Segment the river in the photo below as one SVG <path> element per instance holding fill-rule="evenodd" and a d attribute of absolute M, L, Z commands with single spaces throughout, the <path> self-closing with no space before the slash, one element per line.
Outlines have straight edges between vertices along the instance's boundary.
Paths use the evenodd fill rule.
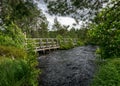
<path fill-rule="evenodd" d="M 68 50 L 60 50 L 54 51 L 46 55 L 44 55 L 40 56 L 38 60 L 39 60 L 39 68 L 40 68 L 42 73 L 40 75 L 39 82 L 39 86 L 90 86 L 91 81 L 94 75 L 96 69 L 95 62 L 95 53 L 96 47 L 92 46 L 81 46 L 83 47 L 78 47 Z"/>

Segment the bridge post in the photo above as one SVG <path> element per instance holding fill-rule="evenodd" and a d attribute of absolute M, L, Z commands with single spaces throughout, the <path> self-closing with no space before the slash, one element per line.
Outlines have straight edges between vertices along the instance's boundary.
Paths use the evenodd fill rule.
<path fill-rule="evenodd" d="M 54 39 L 51 39 L 52 43 L 53 44 L 51 44 L 53 48 L 54 46 Z"/>
<path fill-rule="evenodd" d="M 46 39 L 46 49 L 48 46 L 48 39 Z"/>
<path fill-rule="evenodd" d="M 41 52 L 45 53 L 45 50 L 49 50 L 49 51 L 53 49 L 57 49 L 60 48 L 60 44 L 61 42 L 64 43 L 69 43 L 69 41 L 72 41 L 75 46 L 77 42 L 77 38 L 76 40 L 75 38 L 71 40 L 72 39 L 66 38 L 62 39 L 61 41 L 55 38 L 26 38 L 26 42 L 27 44 L 27 40 L 30 39 L 34 40 L 37 42 L 35 43 L 36 45 L 35 49 L 36 47 L 36 51 L 43 51 Z"/>
<path fill-rule="evenodd" d="M 41 37 L 39 41 L 40 43 L 39 44 L 41 49 L 42 47 L 42 41 Z"/>
<path fill-rule="evenodd" d="M 57 38 L 56 40 L 56 46 L 60 46 L 60 44 Z"/>

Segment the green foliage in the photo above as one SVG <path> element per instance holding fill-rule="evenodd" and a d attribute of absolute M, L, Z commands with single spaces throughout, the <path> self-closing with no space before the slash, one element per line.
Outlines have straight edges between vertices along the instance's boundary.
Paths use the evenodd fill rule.
<path fill-rule="evenodd" d="M 16 45 L 16 44 L 11 37 L 7 36 L 0 35 L 0 41 L 1 39 L 0 44 L 1 45 L 12 46 Z"/>
<path fill-rule="evenodd" d="M 33 85 L 30 79 L 32 79 L 31 71 L 29 70 L 31 70 L 29 66 L 26 61 L 22 60 L 14 60 L 3 57 L 0 57 L 0 86 L 33 86 Z"/>
<path fill-rule="evenodd" d="M 29 49 L 26 55 L 26 52 L 23 50 L 28 49 L 25 44 L 26 44 L 25 41 L 25 37 L 21 31 L 21 29 L 17 27 L 17 25 L 12 22 L 12 23 L 9 24 L 9 25 L 1 27 L 0 32 L 1 36 L 0 34 L 0 55 L 1 55 L 5 58 L 13 58 L 15 59 L 16 62 L 18 60 L 16 59 L 15 58 L 19 58 L 19 60 L 23 60 L 24 59 L 29 68 L 29 70 L 28 70 L 30 75 L 29 78 L 28 76 L 29 80 L 27 78 L 26 76 L 25 79 L 27 80 L 28 80 L 29 81 L 27 81 L 24 80 L 22 81 L 18 80 L 14 81 L 18 84 L 16 85 L 16 84 L 12 82 L 14 84 L 13 86 L 37 86 L 38 80 L 37 82 L 37 78 L 39 70 L 36 69 L 37 61 L 35 58 L 36 57 L 34 52 L 33 50 L 35 49 L 29 48 Z M 23 81 L 24 81 L 25 81 L 25 84 L 26 85 L 24 85 Z M 5 73 L 6 77 L 7 76 L 6 74 L 8 73 Z M 16 72 L 17 74 L 17 70 L 16 68 Z M 13 79 L 17 79 L 15 78 L 13 77 Z M 2 86 L 6 86 L 5 85 L 2 85 Z M 30 46 L 29 43 L 28 46 Z M 10 80 L 9 77 L 8 80 Z M 2 83 L 1 80 L 0 83 Z M 23 84 L 23 85 L 21 84 L 22 82 Z M 2 62 L 1 65 L 3 64 Z M 27 66 L 26 69 L 27 71 Z M 8 86 L 10 85 L 6 85 L 7 86 Z M 0 71 L 1 73 L 1 69 Z M 7 81 L 6 83 L 8 83 Z M 14 70 L 15 72 L 15 69 Z M 19 71 L 18 72 L 19 74 Z"/>
<path fill-rule="evenodd" d="M 20 29 L 21 28 L 16 27 L 18 26 L 12 22 L 12 23 L 7 26 L 5 25 L 1 27 L 0 28 L 0 45 L 11 46 L 13 46 L 19 48 L 24 48 L 25 40 L 24 36 Z"/>
<path fill-rule="evenodd" d="M 5 67 L 5 69 L 1 70 L 0 69 L 0 73 L 3 72 L 2 75 L 4 74 L 5 77 L 2 78 L 5 78 L 6 83 L 4 82 L 3 84 L 1 80 L 0 83 L 3 85 L 0 85 L 1 86 L 11 86 L 12 83 L 12 86 L 37 86 L 38 81 L 37 80 L 38 74 L 40 74 L 39 71 L 39 69 L 36 69 L 36 67 L 38 64 L 37 60 L 34 58 L 38 56 L 36 56 L 32 45 L 28 44 L 29 49 L 26 55 L 26 52 L 24 50 L 15 48 L 16 47 L 0 46 L 0 55 L 4 56 L 0 58 L 0 62 L 1 66 Z M 11 73 L 9 74 L 11 74 L 10 78 L 7 78 L 8 75 L 6 74 L 10 72 L 5 73 L 7 72 L 4 73 L 3 71 L 5 71 L 7 67 L 9 68 L 8 71 L 11 69 Z M 22 76 L 21 79 L 17 79 L 15 78 L 19 78 L 19 71 L 24 74 L 24 72 L 27 72 L 23 75 L 20 76 Z M 17 70 L 17 66 L 19 69 L 19 64 L 20 66 L 20 70 Z M 8 65 L 12 65 L 10 67 L 6 66 Z M 11 58 L 12 58 L 12 59 L 7 59 L 8 57 Z M 10 82 L 11 80 L 15 82 Z M 29 75 L 27 77 L 25 76 L 26 75 Z M 22 67 L 24 68 L 22 71 Z M 14 56 L 14 60 L 11 60 L 13 59 Z M 18 75 L 14 75 L 16 74 L 17 73 Z M 23 62 L 21 63 L 21 60 Z M 2 77 L 1 75 L 0 79 Z M 18 59 L 15 58 L 20 58 Z M 24 65 L 20 65 L 22 64 L 23 64 Z M 4 64 L 5 62 L 5 66 Z M 24 66 L 25 64 L 25 68 Z M 14 73 L 15 70 L 15 74 Z M 16 62 L 18 63 L 15 63 Z M 23 63 L 24 62 L 26 63 Z M 6 84 L 7 83 L 9 84 Z"/>
<path fill-rule="evenodd" d="M 41 35 L 41 33 L 38 33 L 41 28 L 43 28 L 43 23 L 46 23 L 46 25 L 44 25 L 44 28 L 47 28 L 47 20 L 46 18 L 41 11 L 41 10 L 38 9 L 37 4 L 34 3 L 34 0 L 16 0 L 18 1 L 12 0 L 1 0 L 1 4 L 2 2 L 1 7 L 2 9 L 1 10 L 0 19 L 2 20 L 2 24 L 0 21 L 0 25 L 5 24 L 7 25 L 5 26 L 10 26 L 8 25 L 12 23 L 10 22 L 12 22 L 18 26 L 22 31 L 22 32 L 26 32 L 28 38 L 29 37 L 41 37 L 38 35 Z M 42 29 L 43 31 L 45 30 L 43 29 Z"/>
<path fill-rule="evenodd" d="M 96 53 L 97 54 L 101 54 L 101 52 L 100 48 L 97 48 Z"/>
<path fill-rule="evenodd" d="M 35 40 L 30 39 L 32 38 L 27 38 L 26 41 L 27 45 L 26 46 L 28 54 L 35 55 L 35 51 L 34 51 L 36 46 L 35 45 Z"/>
<path fill-rule="evenodd" d="M 32 76 L 31 81 L 34 85 L 35 86 L 37 86 L 38 82 L 37 78 L 38 76 L 39 73 L 40 75 L 40 70 L 35 67 L 38 66 L 37 56 L 35 50 L 34 52 L 35 48 L 35 40 L 27 39 L 27 55 L 28 53 L 27 59 L 26 59 L 29 66 L 31 70 L 30 69 L 31 73 Z"/>
<path fill-rule="evenodd" d="M 27 57 L 26 52 L 24 50 L 16 48 L 17 47 L 12 47 L 8 46 L 10 47 L 4 46 L 0 46 L 0 56 L 8 57 L 17 58 L 23 58 L 23 59 Z"/>
<path fill-rule="evenodd" d="M 118 58 L 114 59 L 110 59 L 106 61 L 108 62 L 103 63 L 105 64 L 100 65 L 100 67 L 98 71 L 97 71 L 95 76 L 93 80 L 93 84 L 92 82 L 91 86 L 119 86 L 120 84 L 120 59 Z"/>
<path fill-rule="evenodd" d="M 120 10 L 119 5 L 120 1 L 113 1 L 112 3 L 111 1 L 111 5 L 109 8 L 109 6 L 105 9 L 99 14 L 98 15 L 96 18 L 98 20 L 94 23 L 96 24 L 93 24 L 91 28 L 92 28 L 89 32 L 89 36 L 93 39 L 91 40 L 95 42 L 93 43 L 97 42 L 95 43 L 97 44 L 100 46 L 101 52 L 101 56 L 105 58 L 111 57 L 114 56 L 120 56 L 120 51 L 119 53 L 120 49 L 119 45 L 120 43 L 120 16 L 117 15 L 120 15 Z M 97 22 L 98 21 L 100 22 Z"/>
<path fill-rule="evenodd" d="M 83 46 L 85 44 L 80 40 L 78 41 L 77 42 L 77 46 Z"/>
<path fill-rule="evenodd" d="M 46 30 L 47 26 L 47 23 L 41 23 L 39 25 L 38 21 L 41 22 L 46 22 L 45 19 L 46 19 L 43 15 L 40 10 L 38 10 L 37 6 L 34 2 L 33 4 L 33 0 L 2 0 L 0 18 L 1 19 L 0 26 L 0 56 L 2 56 L 2 58 L 0 58 L 1 62 L 0 60 L 0 86 L 37 86 L 38 80 L 37 82 L 38 72 L 39 70 L 36 69 L 37 62 L 34 50 L 32 46 L 33 45 L 28 44 L 26 47 L 25 37 L 23 34 L 23 32 L 27 32 L 27 38 L 29 34 L 31 38 L 33 36 L 36 37 L 36 35 L 34 36 L 33 31 L 33 30 L 37 32 L 40 28 L 36 28 L 36 26 L 38 27 L 41 25 L 42 28 L 44 27 Z M 26 55 L 26 53 L 24 50 L 29 49 Z M 13 58 L 14 56 L 14 60 L 9 59 L 12 58 Z M 3 59 L 4 57 L 4 60 L 1 60 Z M 20 59 L 15 59 L 18 58 Z"/>
<path fill-rule="evenodd" d="M 74 41 L 70 38 L 65 39 L 60 35 L 58 35 L 57 38 L 59 42 L 60 46 L 60 49 L 69 49 L 74 47 L 73 42 Z"/>
<path fill-rule="evenodd" d="M 78 28 L 80 29 L 76 28 L 72 27 L 72 28 L 68 25 L 69 26 L 61 25 L 60 23 L 57 19 L 56 17 L 54 20 L 54 25 L 52 27 L 52 31 L 47 32 L 49 33 L 49 37 L 52 38 L 58 37 L 56 36 L 58 35 L 62 35 L 64 39 L 65 38 L 77 38 L 83 41 L 85 41 L 87 37 L 87 33 L 88 29 L 84 26 L 81 27 L 83 28 Z"/>
<path fill-rule="evenodd" d="M 98 12 L 99 12 L 98 10 L 102 8 L 103 3 L 108 2 L 108 0 L 96 0 L 98 1 L 90 0 L 68 0 L 70 1 L 64 0 L 51 0 L 53 1 L 49 0 L 45 0 L 47 3 L 49 11 L 50 14 L 61 15 L 65 16 L 65 15 L 69 16 L 67 15 L 71 16 L 72 13 L 72 17 L 76 19 L 85 20 L 86 20 L 86 17 L 88 21 L 88 19 L 93 19 L 93 15 L 94 15 Z M 85 11 L 87 10 L 87 11 L 85 14 L 84 11 Z M 82 12 L 79 12 L 80 11 Z M 87 13 L 87 16 L 86 15 Z"/>

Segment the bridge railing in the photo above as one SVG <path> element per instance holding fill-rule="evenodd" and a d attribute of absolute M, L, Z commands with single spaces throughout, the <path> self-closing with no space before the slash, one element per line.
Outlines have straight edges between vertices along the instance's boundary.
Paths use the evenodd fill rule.
<path fill-rule="evenodd" d="M 58 41 L 56 38 L 27 38 L 27 40 L 33 40 L 34 42 L 35 47 L 35 51 L 42 51 L 47 50 L 56 49 L 60 48 Z"/>
<path fill-rule="evenodd" d="M 56 49 L 60 48 L 60 44 L 61 40 L 60 42 L 57 38 L 26 38 L 27 41 L 30 40 L 34 41 L 35 49 L 35 51 L 43 51 L 47 50 Z M 65 43 L 69 42 L 70 38 L 64 38 L 63 41 Z M 75 37 L 73 40 L 72 38 L 73 44 L 74 45 L 76 45 L 77 41 L 77 40 Z"/>

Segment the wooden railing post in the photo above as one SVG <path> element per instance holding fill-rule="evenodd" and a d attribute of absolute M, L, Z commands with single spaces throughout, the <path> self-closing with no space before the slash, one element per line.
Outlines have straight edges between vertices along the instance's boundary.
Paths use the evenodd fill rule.
<path fill-rule="evenodd" d="M 43 51 L 44 52 L 46 50 L 55 49 L 60 48 L 60 42 L 66 43 L 70 43 L 68 42 L 72 40 L 68 38 L 61 39 L 63 40 L 61 41 L 57 40 L 59 39 L 53 38 L 26 38 L 27 40 L 30 39 L 34 40 L 37 42 L 34 44 L 38 45 L 34 48 L 36 48 L 36 51 Z M 77 43 L 77 39 L 75 38 L 73 38 L 72 41 L 75 46 Z"/>
<path fill-rule="evenodd" d="M 57 38 L 56 40 L 56 46 L 60 46 L 60 44 Z"/>
<path fill-rule="evenodd" d="M 48 44 L 48 39 L 46 39 L 46 49 L 49 45 Z"/>
<path fill-rule="evenodd" d="M 40 43 L 39 44 L 41 49 L 42 47 L 42 41 L 41 37 L 39 41 Z"/>
<path fill-rule="evenodd" d="M 54 45 L 54 42 L 52 38 L 51 40 L 51 47 L 55 46 Z"/>

